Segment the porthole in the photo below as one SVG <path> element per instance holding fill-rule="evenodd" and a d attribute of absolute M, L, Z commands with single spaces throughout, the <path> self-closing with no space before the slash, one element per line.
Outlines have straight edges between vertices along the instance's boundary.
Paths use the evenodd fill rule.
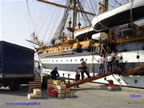
<path fill-rule="evenodd" d="M 119 83 L 121 80 L 119 77 L 118 79 Z"/>
<path fill-rule="evenodd" d="M 136 79 L 135 78 L 134 83 L 138 83 L 138 80 Z"/>
<path fill-rule="evenodd" d="M 121 56 L 120 59 L 121 60 L 124 58 Z"/>
<path fill-rule="evenodd" d="M 140 55 L 137 55 L 136 58 L 139 59 L 140 57 Z"/>

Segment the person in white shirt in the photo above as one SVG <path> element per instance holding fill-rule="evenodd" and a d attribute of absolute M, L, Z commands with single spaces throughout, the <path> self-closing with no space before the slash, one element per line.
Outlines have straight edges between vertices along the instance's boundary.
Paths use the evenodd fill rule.
<path fill-rule="evenodd" d="M 111 54 L 108 54 L 107 61 L 108 65 L 107 63 L 107 72 L 112 72 L 112 58 Z"/>
<path fill-rule="evenodd" d="M 39 64 L 37 65 L 39 66 L 35 67 L 35 76 L 37 77 L 41 77 L 41 68 Z"/>
<path fill-rule="evenodd" d="M 105 61 L 103 56 L 101 54 L 99 60 L 98 58 L 99 68 L 99 75 L 105 74 L 104 73 L 104 61 Z"/>
<path fill-rule="evenodd" d="M 117 56 L 117 52 L 115 57 L 114 64 L 114 69 L 117 70 L 119 69 L 119 61 L 120 59 L 118 55 Z"/>

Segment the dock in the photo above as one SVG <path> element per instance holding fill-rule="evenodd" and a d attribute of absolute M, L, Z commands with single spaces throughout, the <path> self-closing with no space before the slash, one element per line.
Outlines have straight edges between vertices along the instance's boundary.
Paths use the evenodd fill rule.
<path fill-rule="evenodd" d="M 27 89 L 29 89 L 25 86 L 22 87 L 20 91 L 12 92 L 13 91 L 8 91 L 8 88 L 1 88 L 0 91 L 0 97 L 2 97 L 2 99 L 0 101 L 0 108 L 22 108 L 20 107 L 25 108 L 29 107 L 32 108 L 47 108 L 45 107 L 52 108 L 143 108 L 144 104 L 144 93 L 143 89 L 139 89 L 133 88 L 122 87 L 122 91 L 116 91 L 114 92 L 106 90 L 102 90 L 98 88 L 96 88 L 96 84 L 91 83 L 87 83 L 79 86 L 81 87 L 79 88 L 72 88 L 71 91 L 74 92 L 74 96 L 70 98 L 60 98 L 52 97 L 47 95 L 47 91 L 46 89 L 42 89 L 42 98 L 40 99 L 36 99 L 28 100 L 27 97 Z M 11 103 L 14 102 L 25 103 L 32 102 L 30 103 L 36 102 L 41 104 L 39 105 L 28 105 L 30 106 L 22 105 L 6 105 L 6 103 Z M 133 97 L 133 95 L 140 96 L 138 97 Z"/>

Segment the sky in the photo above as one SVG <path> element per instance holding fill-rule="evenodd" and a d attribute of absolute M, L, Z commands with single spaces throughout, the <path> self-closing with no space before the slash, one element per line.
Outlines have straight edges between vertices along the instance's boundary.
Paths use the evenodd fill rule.
<path fill-rule="evenodd" d="M 43 25 L 39 25 L 39 23 L 41 24 L 48 23 L 49 26 L 51 21 L 51 24 L 53 20 L 48 22 L 47 20 L 49 19 L 46 19 L 54 16 L 45 14 L 47 12 L 51 12 L 47 10 L 52 10 L 56 8 L 53 8 L 53 7 L 43 3 L 38 2 L 34 0 L 28 0 L 28 6 L 30 7 L 27 7 L 27 3 L 26 0 L 0 0 L 0 36 L 0 40 L 2 40 L 20 45 L 31 48 L 33 48 L 33 45 L 25 40 L 27 40 L 33 39 L 32 38 L 31 35 L 36 29 L 38 35 L 42 35 L 38 37 L 43 38 L 45 37 L 43 35 L 46 34 L 47 36 L 47 32 L 50 32 L 55 30 L 51 30 L 47 31 L 48 27 L 43 27 Z M 40 27 L 45 28 L 41 31 Z M 46 41 L 49 39 L 45 36 L 46 37 L 45 40 Z M 58 23 L 55 24 L 55 25 L 51 25 L 53 26 L 57 25 Z M 54 21 L 57 22 L 58 22 L 58 20 Z M 41 22 L 43 21 L 47 21 L 45 22 Z M 52 12 L 51 14 L 53 14 Z M 55 29 L 54 27 L 53 29 Z"/>
<path fill-rule="evenodd" d="M 57 7 L 51 6 L 50 5 L 38 2 L 35 0 L 28 0 L 28 6 L 26 0 L 0 0 L 0 40 L 4 40 L 8 42 L 14 43 L 20 45 L 31 48 L 33 48 L 33 45 L 25 40 L 29 40 L 33 37 L 29 36 L 35 31 L 39 38 L 44 41 L 48 41 L 53 37 L 51 37 L 54 33 L 54 32 L 60 21 L 62 16 L 61 12 L 65 11 L 64 10 Z M 55 0 L 55 1 L 59 3 L 63 3 L 63 0 Z M 49 1 L 53 1 L 54 0 L 49 0 Z"/>
<path fill-rule="evenodd" d="M 0 0 L 1 6 L 0 4 L 1 8 L 1 13 L 0 11 L 1 15 L 0 17 L 1 21 L 1 35 L 0 40 L 4 40 L 8 42 L 15 43 L 19 45 L 25 46 L 31 48 L 32 48 L 32 44 L 31 46 L 26 40 L 25 42 L 25 39 L 29 39 L 29 35 L 30 35 L 29 33 L 27 21 L 27 14 L 26 3 L 22 0 Z"/>

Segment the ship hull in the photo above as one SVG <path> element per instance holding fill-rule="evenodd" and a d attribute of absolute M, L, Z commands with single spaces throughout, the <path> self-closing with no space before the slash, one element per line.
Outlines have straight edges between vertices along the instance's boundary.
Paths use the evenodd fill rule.
<path fill-rule="evenodd" d="M 144 88 L 144 75 L 140 74 L 141 75 L 135 75 L 123 76 L 116 74 L 112 75 L 110 75 L 106 77 L 96 80 L 93 81 L 93 83 L 99 83 L 106 84 L 108 83 L 107 80 L 113 80 L 114 84 L 125 86 L 130 87 Z M 58 71 L 61 77 L 63 77 L 63 75 L 64 73 L 64 77 L 67 78 L 68 78 L 68 74 L 70 74 L 70 79 L 74 79 L 73 80 L 75 79 L 75 75 L 76 73 L 73 68 L 76 68 L 74 67 L 80 64 L 72 65 L 73 64 L 68 65 L 65 65 L 63 69 L 62 70 L 62 65 L 60 64 L 52 64 L 52 66 L 50 67 L 58 67 Z M 46 74 L 50 74 L 50 73 L 52 70 L 53 69 L 48 66 L 49 65 L 44 64 L 42 65 L 46 68 L 43 68 L 43 72 Z M 94 65 L 97 67 L 93 68 L 96 70 L 94 74 L 95 75 L 97 75 L 98 71 L 98 65 Z M 124 66 L 130 66 L 134 64 L 128 64 Z M 93 74 L 91 71 L 90 76 L 93 76 Z M 84 74 L 85 78 L 87 78 L 86 73 L 85 76 Z M 138 63 L 135 63 L 135 65 L 138 65 Z M 140 64 L 144 65 L 144 61 L 143 63 Z M 73 71 L 70 71 L 71 70 Z"/>
<path fill-rule="evenodd" d="M 56 67 L 58 67 L 59 72 L 61 77 L 62 77 L 64 72 L 66 78 L 67 76 L 68 78 L 68 74 L 70 74 L 70 78 L 73 79 L 75 79 L 75 73 L 74 69 L 78 66 L 80 65 L 80 59 L 83 58 L 84 58 L 87 63 L 88 69 L 90 73 L 91 77 L 92 76 L 94 72 L 96 76 L 97 73 L 98 75 L 98 64 L 96 60 L 97 59 L 99 58 L 99 55 L 91 55 L 91 52 L 84 51 L 80 53 L 76 52 L 75 51 L 72 55 L 54 56 L 47 56 L 46 54 L 44 55 L 40 55 L 44 73 L 48 74 Z M 113 80 L 115 84 L 126 86 L 135 87 L 144 88 L 144 84 L 141 82 L 144 82 L 144 70 L 134 75 L 126 76 L 116 75 L 118 74 L 111 75 L 107 77 L 102 78 L 98 80 L 93 81 L 93 82 L 102 83 L 107 83 L 109 82 L 105 81 L 110 79 Z M 129 70 L 138 66 L 144 65 L 144 51 L 140 46 L 139 52 L 140 58 L 138 59 L 135 57 L 138 55 L 137 51 L 133 50 L 132 49 L 126 52 L 121 52 L 121 50 L 119 50 L 118 54 L 119 56 L 123 56 L 123 58 L 124 59 L 120 60 L 119 66 L 122 71 L 125 72 L 129 71 Z M 106 68 L 107 66 L 105 63 L 105 73 L 107 70 Z M 120 45 L 115 46 L 120 49 Z M 85 78 L 87 77 L 86 75 Z"/>

